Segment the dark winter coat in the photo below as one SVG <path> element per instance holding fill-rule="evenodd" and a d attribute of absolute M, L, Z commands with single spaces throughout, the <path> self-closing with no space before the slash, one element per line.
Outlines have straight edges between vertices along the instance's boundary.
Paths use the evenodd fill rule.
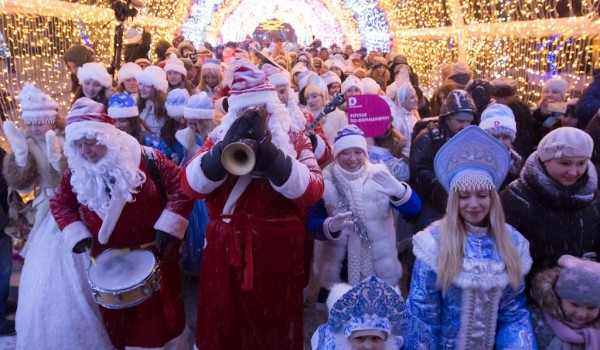
<path fill-rule="evenodd" d="M 590 121 L 600 108 L 600 74 L 597 74 L 594 78 L 594 80 L 583 92 L 575 106 L 575 116 L 585 125 Z"/>
<path fill-rule="evenodd" d="M 506 222 L 513 226 L 529 240 L 533 262 L 528 281 L 539 271 L 556 266 L 560 256 L 567 254 L 580 257 L 585 253 L 593 252 L 600 256 L 600 203 L 596 170 L 590 160 L 585 174 L 574 185 L 567 187 L 561 185 L 549 177 L 536 151 L 527 160 L 519 178 L 508 186 L 501 194 L 501 199 L 506 217 Z"/>
<path fill-rule="evenodd" d="M 517 129 L 516 137 L 513 143 L 513 149 L 526 160 L 537 145 L 534 141 L 533 123 L 530 108 L 524 103 L 515 97 L 514 99 L 506 104 L 512 111 L 515 117 Z"/>
<path fill-rule="evenodd" d="M 590 122 L 589 122 L 585 131 L 592 137 L 593 142 L 594 146 L 591 160 L 595 165 L 597 170 L 600 169 L 600 114 L 595 115 Z"/>
<path fill-rule="evenodd" d="M 133 62 L 140 58 L 144 58 L 148 59 L 148 53 L 150 49 L 151 41 L 151 34 L 147 32 L 142 32 L 142 39 L 140 43 L 130 44 L 126 44 L 124 48 L 124 62 Z"/>
<path fill-rule="evenodd" d="M 431 223 L 441 218 L 445 212 L 447 203 L 448 196 L 444 188 L 440 184 L 434 171 L 433 163 L 436 154 L 440 147 L 450 139 L 450 132 L 441 119 L 439 122 L 431 122 L 419 132 L 412 142 L 409 159 L 410 177 L 410 185 L 414 191 L 416 191 L 423 203 L 423 208 L 416 224 L 418 230 L 423 229 Z"/>

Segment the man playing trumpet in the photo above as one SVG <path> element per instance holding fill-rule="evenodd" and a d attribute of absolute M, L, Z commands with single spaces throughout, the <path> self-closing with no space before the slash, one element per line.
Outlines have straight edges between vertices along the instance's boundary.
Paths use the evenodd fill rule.
<path fill-rule="evenodd" d="M 319 199 L 323 191 L 323 178 L 312 151 L 310 140 L 293 124 L 286 108 L 279 100 L 274 87 L 268 83 L 264 73 L 247 61 L 237 61 L 228 103 L 229 108 L 220 125 L 212 133 L 194 158 L 186 166 L 181 180 L 183 189 L 188 195 L 206 200 L 211 220 L 208 225 L 200 282 L 196 346 L 201 349 L 303 349 L 302 309 L 304 228 L 303 215 L 307 207 Z M 242 139 L 253 140 L 256 145 L 255 164 L 249 174 L 237 176 L 227 172 L 221 159 L 224 148 Z M 228 163 L 227 154 L 223 162 Z"/>

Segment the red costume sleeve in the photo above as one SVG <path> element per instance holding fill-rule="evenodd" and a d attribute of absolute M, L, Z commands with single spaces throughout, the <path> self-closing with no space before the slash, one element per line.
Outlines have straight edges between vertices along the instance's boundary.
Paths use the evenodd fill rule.
<path fill-rule="evenodd" d="M 322 142 L 322 147 L 320 143 L 314 151 L 316 158 L 317 156 L 317 161 L 319 165 L 325 164 L 331 156 L 331 148 L 327 141 L 327 137 L 325 136 L 324 132 L 320 123 L 314 128 L 314 132 L 320 137 L 320 142 Z M 302 111 L 307 121 L 307 126 L 313 123 L 315 117 L 310 113 L 302 109 Z M 324 146 L 324 149 L 319 149 Z"/>

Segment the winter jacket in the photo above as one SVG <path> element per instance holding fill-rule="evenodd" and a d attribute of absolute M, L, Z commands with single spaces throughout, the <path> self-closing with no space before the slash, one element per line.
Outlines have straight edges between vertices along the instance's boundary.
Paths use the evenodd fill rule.
<path fill-rule="evenodd" d="M 575 114 L 580 121 L 585 125 L 593 118 L 600 108 L 600 74 L 598 74 L 594 77 L 594 81 L 584 90 L 577 103 L 575 107 Z"/>
<path fill-rule="evenodd" d="M 432 122 L 422 129 L 411 144 L 409 160 L 410 178 L 410 186 L 417 192 L 423 203 L 423 209 L 417 222 L 417 229 L 423 229 L 432 222 L 441 218 L 445 211 L 448 195 L 437 179 L 434 169 L 433 164 L 435 156 L 440 147 L 450 139 L 450 132 L 445 126 L 441 120 L 439 123 Z"/>
<path fill-rule="evenodd" d="M 537 143 L 534 144 L 533 125 L 530 108 L 524 103 L 516 98 L 506 104 L 512 111 L 515 117 L 517 127 L 517 131 L 515 140 L 513 143 L 514 150 L 525 159 L 532 153 Z"/>
<path fill-rule="evenodd" d="M 594 145 L 591 161 L 595 164 L 597 170 L 600 169 L 600 113 L 594 117 L 592 119 L 588 124 L 585 131 L 592 137 Z"/>
<path fill-rule="evenodd" d="M 597 181 L 597 173 L 590 160 L 586 172 L 578 182 L 568 188 L 560 184 L 549 177 L 536 151 L 528 158 L 520 175 L 519 179 L 510 184 L 501 194 L 501 199 L 505 213 L 507 223 L 512 225 L 528 239 L 531 245 L 531 253 L 533 260 L 532 272 L 528 278 L 529 282 L 538 271 L 556 266 L 559 257 L 568 254 L 579 257 L 589 252 L 600 254 L 600 202 Z"/>
<path fill-rule="evenodd" d="M 124 48 L 124 62 L 133 62 L 140 58 L 148 58 L 148 53 L 150 49 L 151 41 L 151 34 L 147 32 L 142 32 L 142 39 L 140 43 L 130 44 L 126 44 Z"/>

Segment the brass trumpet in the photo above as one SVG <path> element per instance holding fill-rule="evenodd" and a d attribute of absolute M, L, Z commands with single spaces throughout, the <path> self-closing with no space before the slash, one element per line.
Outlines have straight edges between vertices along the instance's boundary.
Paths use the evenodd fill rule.
<path fill-rule="evenodd" d="M 238 117 L 239 121 L 233 122 L 232 127 L 240 129 L 236 134 L 241 136 L 237 140 L 227 145 L 223 150 L 221 156 L 221 161 L 225 169 L 231 174 L 237 176 L 242 176 L 252 172 L 256 164 L 256 157 L 258 145 L 258 140 L 263 139 L 266 133 L 267 117 L 267 113 L 266 109 L 262 107 L 250 108 L 246 110 Z"/>

